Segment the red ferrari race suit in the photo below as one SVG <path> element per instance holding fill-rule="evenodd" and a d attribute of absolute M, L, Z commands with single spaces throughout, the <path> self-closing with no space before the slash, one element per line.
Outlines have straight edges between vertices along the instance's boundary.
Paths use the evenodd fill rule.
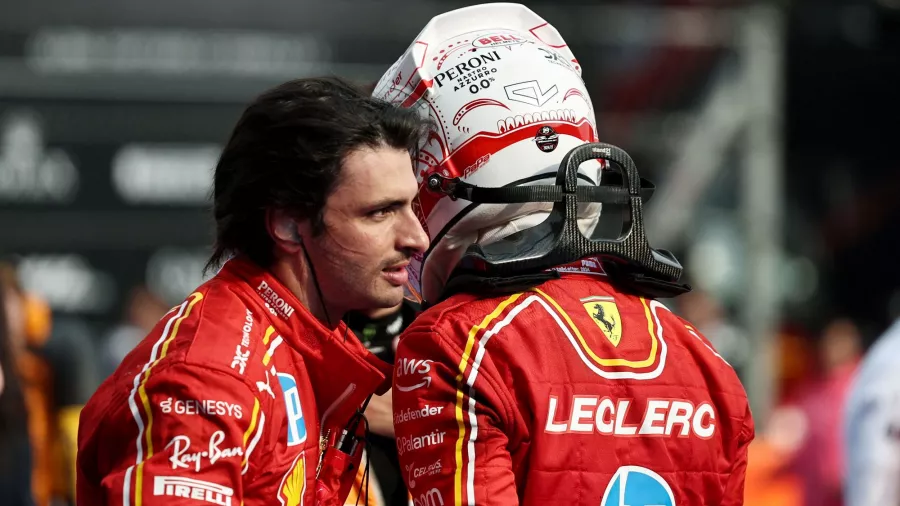
<path fill-rule="evenodd" d="M 667 506 L 741 505 L 748 446 L 755 433 L 744 388 L 733 370 L 698 331 L 657 301 L 623 293 L 610 284 L 593 259 L 584 259 L 584 272 L 567 272 L 532 289 L 492 299 L 459 293 L 424 312 L 401 337 L 394 374 L 393 406 L 399 456 L 415 506 L 470 505 Z"/>
<path fill-rule="evenodd" d="M 166 315 L 100 388 L 82 411 L 79 433 L 77 504 L 85 506 L 110 505 L 263 506 L 340 505 L 354 478 L 363 444 L 350 457 L 332 447 L 366 397 L 377 389 L 387 390 L 390 367 L 369 353 L 343 324 L 332 332 L 315 319 L 299 301 L 272 276 L 241 257 L 229 260 L 219 273 Z"/>

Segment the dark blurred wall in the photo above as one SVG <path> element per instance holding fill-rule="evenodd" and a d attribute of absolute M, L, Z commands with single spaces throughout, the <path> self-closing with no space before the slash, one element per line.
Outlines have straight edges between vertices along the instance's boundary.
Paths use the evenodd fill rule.
<path fill-rule="evenodd" d="M 900 229 L 900 161 L 896 154 L 900 115 L 900 10 L 885 7 L 892 2 L 860 1 L 828 2 L 811 0 L 796 2 L 790 14 L 790 33 L 786 74 L 787 84 L 786 160 L 789 207 L 797 216 L 792 217 L 815 230 L 824 289 L 829 295 L 825 313 L 851 315 L 877 332 L 888 324 L 891 300 L 900 288 L 900 264 L 898 260 Z"/>

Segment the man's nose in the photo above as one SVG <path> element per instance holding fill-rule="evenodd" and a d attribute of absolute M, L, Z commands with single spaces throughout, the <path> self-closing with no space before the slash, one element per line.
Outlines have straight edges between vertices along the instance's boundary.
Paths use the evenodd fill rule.
<path fill-rule="evenodd" d="M 404 219 L 399 223 L 397 232 L 399 243 L 399 249 L 408 250 L 412 255 L 424 253 L 428 249 L 430 241 L 428 236 L 418 218 L 412 210 L 408 209 L 404 214 Z"/>

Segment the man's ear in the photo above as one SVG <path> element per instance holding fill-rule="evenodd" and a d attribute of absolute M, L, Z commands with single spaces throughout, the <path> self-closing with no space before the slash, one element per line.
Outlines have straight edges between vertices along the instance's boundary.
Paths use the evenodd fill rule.
<path fill-rule="evenodd" d="M 294 217 L 285 211 L 278 209 L 268 209 L 266 212 L 266 225 L 268 233 L 277 247 L 288 252 L 294 253 L 299 251 L 302 246 L 303 239 L 298 229 L 299 225 Z"/>

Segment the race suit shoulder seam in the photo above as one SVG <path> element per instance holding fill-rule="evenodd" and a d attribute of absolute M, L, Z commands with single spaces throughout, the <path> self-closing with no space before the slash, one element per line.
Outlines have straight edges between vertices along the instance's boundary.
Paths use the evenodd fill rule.
<path fill-rule="evenodd" d="M 158 364 L 148 379 L 146 385 L 149 386 L 162 380 L 164 381 L 170 378 L 168 372 L 173 369 L 182 368 L 207 371 L 242 384 L 247 390 L 253 398 L 258 399 L 254 387 L 247 378 L 244 378 L 227 369 L 224 370 L 201 363 L 192 363 L 181 360 L 172 360 L 162 364 Z M 112 400 L 116 401 L 129 396 L 129 391 L 121 390 L 121 394 L 115 396 Z M 173 375 L 177 379 L 179 375 Z"/>
<path fill-rule="evenodd" d="M 196 326 L 191 337 L 191 342 L 187 344 L 182 360 L 186 365 L 201 367 L 208 370 L 217 371 L 241 381 L 253 392 L 255 385 L 248 377 L 257 375 L 262 380 L 264 369 L 259 352 L 263 340 L 271 328 L 274 333 L 273 324 L 266 313 L 253 310 L 240 292 L 234 290 L 227 283 L 221 287 L 226 289 L 231 297 L 238 301 L 235 305 L 253 313 L 255 324 L 252 331 L 251 338 L 252 342 L 248 348 L 249 356 L 245 357 L 246 363 L 246 371 L 242 373 L 225 363 L 212 363 L 206 355 L 197 356 L 194 349 L 198 342 L 209 338 L 208 334 L 216 335 L 214 332 L 206 332 L 210 329 L 209 318 L 205 318 L 206 300 L 201 301 Z M 212 290 L 208 287 L 201 293 L 205 296 Z M 234 336 L 240 336 L 237 331 Z M 221 319 L 214 321 L 218 323 Z"/>
<path fill-rule="evenodd" d="M 489 386 L 496 398 L 500 400 L 503 412 L 498 414 L 503 418 L 499 421 L 505 426 L 511 429 L 505 432 L 509 434 L 519 434 L 512 426 L 516 424 L 516 417 L 513 407 L 514 405 L 509 398 L 502 382 L 495 377 L 496 373 L 492 368 L 487 368 L 483 361 L 479 369 L 479 379 L 483 379 Z M 427 339 L 429 334 L 435 337 L 438 345 L 443 347 L 447 351 L 456 354 L 461 358 L 465 354 L 465 350 L 457 345 L 454 341 L 448 338 L 437 324 L 430 331 L 422 332 Z M 491 396 L 482 395 L 482 401 L 486 399 L 490 400 Z M 454 364 L 457 374 L 459 364 Z M 484 390 L 481 388 L 475 388 L 475 390 Z"/>

